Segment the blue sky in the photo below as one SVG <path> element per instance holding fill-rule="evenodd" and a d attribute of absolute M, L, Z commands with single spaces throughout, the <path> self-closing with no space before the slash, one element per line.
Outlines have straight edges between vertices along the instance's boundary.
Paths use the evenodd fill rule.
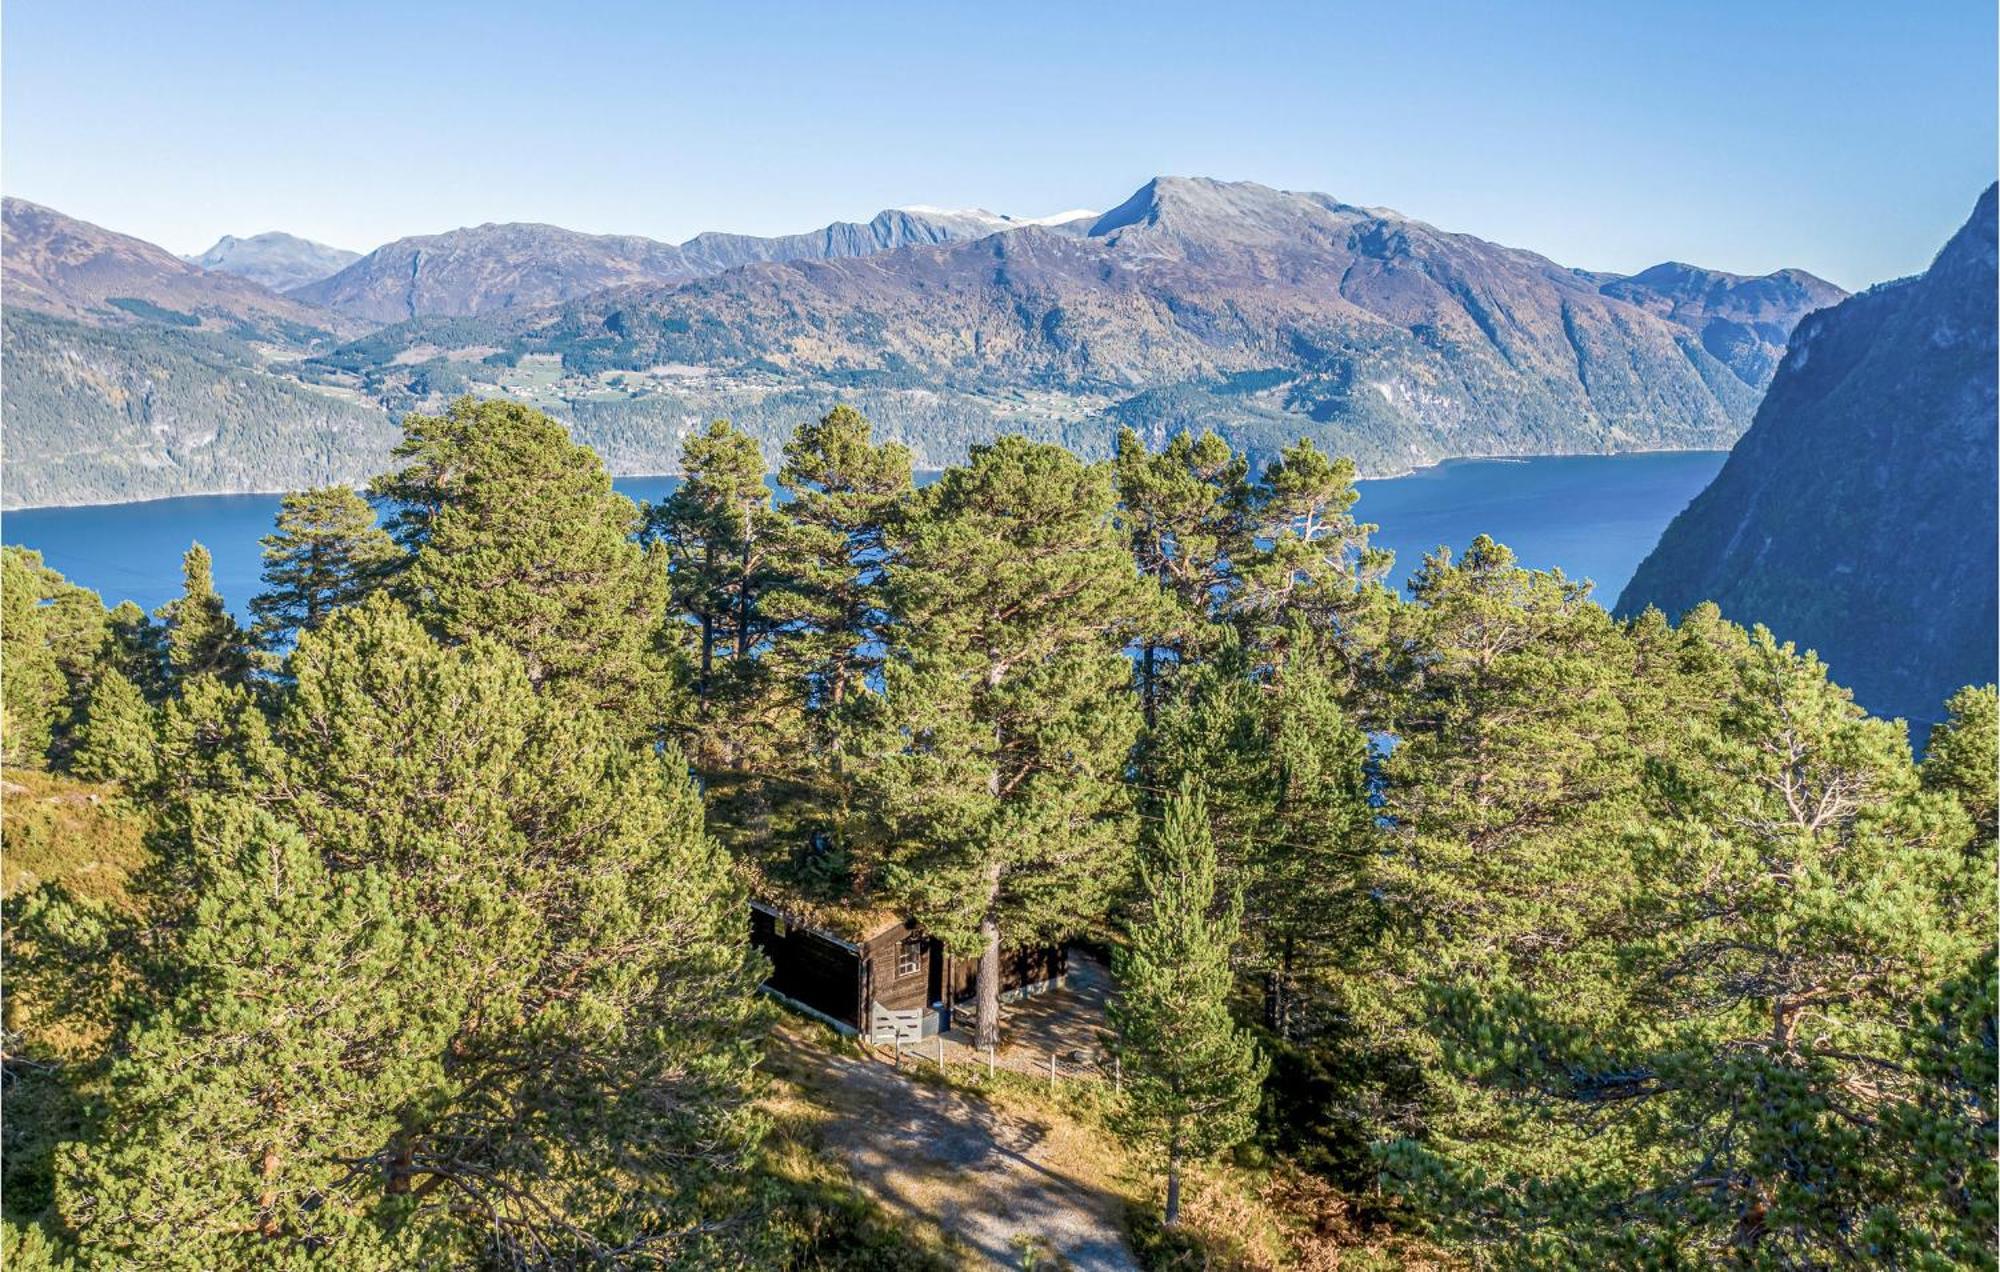
<path fill-rule="evenodd" d="M 1024 215 L 1113 205 L 1158 172 L 1247 179 L 1379 205 L 1585 267 L 1629 271 L 1669 258 L 1749 273 L 1799 265 L 1852 288 L 1921 269 L 1995 173 L 1995 10 L 1992 0 L 1518 3 L 1112 3 L 929 5 L 541 3 L 102 3 L 95 0 L 9 0 L 4 9 L 0 182 L 7 191 L 188 253 L 227 233 L 282 229 L 351 248 L 483 221 L 530 220 L 678 240 L 705 229 L 787 232 L 911 203 L 984 207 Z"/>

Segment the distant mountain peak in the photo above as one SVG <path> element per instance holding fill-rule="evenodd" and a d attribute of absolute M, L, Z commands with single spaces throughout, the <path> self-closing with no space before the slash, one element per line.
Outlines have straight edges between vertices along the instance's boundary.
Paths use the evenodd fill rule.
<path fill-rule="evenodd" d="M 152 244 L 11 196 L 4 200 L 4 251 L 0 256 L 10 307 L 37 311 L 96 326 L 123 326 L 147 322 L 226 329 L 294 330 L 299 333 L 339 325 L 329 317 L 245 278 L 203 268 Z"/>
<path fill-rule="evenodd" d="M 243 237 L 225 234 L 210 248 L 199 255 L 181 258 L 204 269 L 243 277 L 275 291 L 285 291 L 325 278 L 361 257 L 361 253 L 336 248 L 276 230 Z"/>

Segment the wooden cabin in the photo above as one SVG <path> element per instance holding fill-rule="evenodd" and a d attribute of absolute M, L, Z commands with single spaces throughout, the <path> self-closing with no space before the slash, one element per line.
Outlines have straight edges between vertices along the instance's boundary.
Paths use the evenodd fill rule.
<path fill-rule="evenodd" d="M 846 916 L 839 926 L 824 919 L 808 924 L 789 917 L 773 903 L 751 901 L 751 939 L 772 963 L 765 990 L 844 1032 L 888 1040 L 899 1034 L 907 1043 L 949 1028 L 950 1007 L 974 998 L 978 960 L 954 958 L 938 939 L 925 934 L 908 920 L 883 914 Z M 1002 953 L 1002 998 L 1008 999 L 1060 986 L 1068 972 L 1067 952 L 1059 946 L 1020 948 Z"/>

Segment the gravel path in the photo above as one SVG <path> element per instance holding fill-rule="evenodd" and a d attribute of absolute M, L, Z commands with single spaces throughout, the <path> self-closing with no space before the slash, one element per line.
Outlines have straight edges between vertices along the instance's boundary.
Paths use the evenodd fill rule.
<path fill-rule="evenodd" d="M 932 1083 L 912 1081 L 883 1062 L 830 1051 L 779 1033 L 776 1044 L 789 1050 L 787 1067 L 807 1075 L 836 1117 L 820 1128 L 825 1149 L 846 1163 L 861 1184 L 894 1212 L 926 1215 L 962 1242 L 982 1266 L 1019 1268 L 1024 1247 L 1034 1244 L 1045 1262 L 1051 1253 L 1079 1272 L 1137 1272 L 1122 1235 L 1122 1198 L 1080 1178 L 1074 1163 L 1096 1161 L 1102 1152 L 1081 1130 L 998 1111 L 983 1101 Z"/>

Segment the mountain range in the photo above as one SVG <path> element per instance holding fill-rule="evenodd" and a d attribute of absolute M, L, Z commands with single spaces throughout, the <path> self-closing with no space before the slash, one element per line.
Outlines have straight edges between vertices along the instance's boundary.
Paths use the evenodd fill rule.
<path fill-rule="evenodd" d="M 1996 325 L 1996 188 L 1988 187 L 1966 223 L 1923 275 L 1879 286 L 1810 316 L 1797 327 L 1755 420 L 1711 485 L 1673 521 L 1617 602 L 1622 613 L 1655 606 L 1672 616 L 1710 599 L 1729 617 L 1766 624 L 1777 637 L 1816 650 L 1863 707 L 1922 727 L 1941 719 L 1946 696 L 1963 685 L 1995 680 L 2000 566 L 1997 555 L 1996 359 L 2000 359 Z"/>
<path fill-rule="evenodd" d="M 460 316 L 549 305 L 619 286 L 680 283 L 750 263 L 865 256 L 919 244 L 933 244 L 982 237 L 1018 224 L 992 213 L 921 208 L 885 210 L 866 223 L 837 222 L 810 233 L 773 237 L 708 232 L 676 245 L 634 236 L 589 235 L 543 224 L 492 224 L 394 241 L 328 276 L 294 289 L 298 298 L 353 318 L 384 324 L 419 318 Z"/>
<path fill-rule="evenodd" d="M 180 258 L 155 245 L 72 218 L 47 207 L 10 197 L 0 207 L 0 275 L 9 311 L 34 311 L 95 326 L 142 326 L 227 331 L 252 339 L 270 339 L 308 347 L 337 333 L 354 334 L 363 329 L 318 307 L 289 298 L 232 273 L 214 271 Z"/>
<path fill-rule="evenodd" d="M 1457 456 L 1728 446 L 1746 426 L 1794 323 L 1845 293 L 1799 270 L 1749 278 L 1672 263 L 1629 276 L 1589 272 L 1380 209 L 1248 183 L 1159 177 L 1112 211 L 1020 220 L 983 211 L 911 207 L 788 237 L 705 234 L 677 244 L 534 225 L 488 225 L 397 241 L 283 292 L 266 286 L 333 263 L 321 246 L 275 234 L 222 242 L 194 262 L 19 200 L 7 200 L 6 275 L 11 339 L 3 367 L 9 388 L 38 409 L 8 414 L 12 456 L 67 455 L 58 475 L 11 473 L 3 499 L 12 505 L 288 486 L 381 465 L 383 429 L 355 427 L 354 411 L 386 421 L 467 391 L 528 401 L 564 419 L 622 472 L 671 470 L 692 422 L 727 414 L 774 447 L 799 420 L 850 400 L 934 467 L 999 431 L 1021 431 L 1101 455 L 1121 423 L 1159 440 L 1180 427 L 1213 427 L 1254 453 L 1307 434 L 1377 475 Z M 196 452 L 242 433 L 241 402 L 135 391 L 134 385 L 194 383 L 218 365 L 317 421 L 312 445 L 267 445 L 220 465 Z"/>

